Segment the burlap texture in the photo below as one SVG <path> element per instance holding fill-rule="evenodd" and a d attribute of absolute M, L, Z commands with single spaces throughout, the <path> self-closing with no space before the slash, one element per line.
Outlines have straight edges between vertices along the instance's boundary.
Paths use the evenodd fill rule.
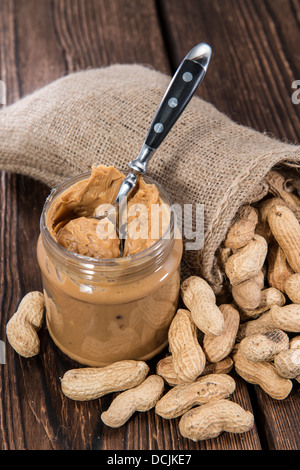
<path fill-rule="evenodd" d="M 93 164 L 113 165 L 127 172 L 127 163 L 138 154 L 156 110 L 170 81 L 170 77 L 142 65 L 118 65 L 79 72 L 61 78 L 0 111 L 0 169 L 28 175 L 54 188 L 68 177 L 89 170 Z M 300 164 L 300 146 L 282 142 L 235 123 L 210 104 L 195 96 L 177 123 L 155 154 L 148 167 L 149 174 L 166 189 L 174 203 L 201 203 L 205 205 L 204 246 L 200 251 L 189 251 L 184 254 L 183 267 L 187 274 L 196 273 L 204 276 L 218 293 L 221 287 L 223 278 L 215 256 L 216 250 L 224 238 L 231 222 L 240 206 L 260 199 L 265 196 L 268 190 L 264 177 L 273 166 L 287 162 Z"/>

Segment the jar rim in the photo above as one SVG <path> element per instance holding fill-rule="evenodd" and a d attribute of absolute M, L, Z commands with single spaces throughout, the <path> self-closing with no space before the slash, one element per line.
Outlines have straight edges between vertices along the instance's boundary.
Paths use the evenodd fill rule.
<path fill-rule="evenodd" d="M 131 264 L 135 262 L 141 262 L 151 257 L 160 250 L 163 240 L 169 241 L 173 241 L 174 225 L 174 215 L 172 211 L 170 211 L 170 221 L 163 235 L 148 248 L 140 252 L 135 254 L 117 258 L 98 258 L 90 257 L 76 253 L 71 252 L 57 242 L 52 236 L 47 226 L 46 220 L 47 212 L 51 205 L 54 199 L 74 184 L 91 176 L 91 172 L 89 171 L 70 177 L 51 190 L 44 203 L 40 219 L 40 230 L 43 235 L 52 248 L 59 254 L 64 255 L 71 262 L 93 265 L 93 268 L 97 267 L 102 268 L 111 266 L 118 266 Z M 169 196 L 159 183 L 147 175 L 142 175 L 142 176 L 146 183 L 153 184 L 157 187 L 159 194 L 165 201 L 170 208 L 171 206 L 171 200 Z M 167 240 L 166 236 L 167 233 L 173 234 Z"/>

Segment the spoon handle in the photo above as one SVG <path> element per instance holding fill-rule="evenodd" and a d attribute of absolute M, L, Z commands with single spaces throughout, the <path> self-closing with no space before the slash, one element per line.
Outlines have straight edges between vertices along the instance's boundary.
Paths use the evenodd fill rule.
<path fill-rule="evenodd" d="M 200 43 L 193 48 L 185 57 L 179 66 L 168 87 L 153 120 L 141 150 L 137 158 L 129 163 L 129 167 L 136 172 L 144 174 L 146 171 L 147 164 L 153 153 L 160 145 L 180 116 L 193 96 L 204 77 L 211 57 L 211 47 L 205 43 Z"/>

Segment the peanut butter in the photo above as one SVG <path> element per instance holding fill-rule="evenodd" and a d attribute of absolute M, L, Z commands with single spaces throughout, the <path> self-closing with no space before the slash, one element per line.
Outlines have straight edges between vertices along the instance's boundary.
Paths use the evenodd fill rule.
<path fill-rule="evenodd" d="M 125 243 L 123 256 L 120 256 L 118 236 L 98 238 L 97 227 L 98 221 L 92 218 L 100 205 L 113 203 L 124 176 L 121 172 L 111 167 L 93 167 L 90 177 L 77 177 L 67 182 L 51 194 L 45 205 L 41 220 L 41 232 L 37 248 L 38 261 L 41 269 L 46 303 L 46 316 L 49 333 L 59 348 L 70 357 L 85 365 L 102 366 L 123 359 L 149 359 L 162 350 L 167 344 L 168 327 L 177 308 L 180 277 L 180 262 L 182 254 L 182 241 L 178 238 L 162 239 L 161 235 L 170 221 L 170 215 L 166 218 L 162 216 L 169 203 L 163 190 L 153 183 L 141 178 L 128 203 L 127 237 Z M 163 209 L 158 218 L 158 225 L 153 232 L 151 223 L 143 227 L 143 217 L 131 211 L 135 203 L 143 204 L 151 222 L 152 207 Z M 141 230 L 147 234 L 146 238 L 138 237 L 134 226 L 138 217 Z"/>
<path fill-rule="evenodd" d="M 63 193 L 50 210 L 47 222 L 51 235 L 64 247 L 70 251 L 85 256 L 99 258 L 116 258 L 120 256 L 120 252 L 118 248 L 120 241 L 111 221 L 107 217 L 100 222 L 92 217 L 99 214 L 99 207 L 113 204 L 120 186 L 124 178 L 123 174 L 113 167 L 106 167 L 101 165 L 93 168 L 90 178 L 79 182 Z M 156 222 L 153 213 L 156 207 L 162 205 L 157 187 L 153 184 L 148 184 L 140 177 L 128 200 L 126 229 L 127 233 L 124 250 L 124 256 L 140 253 L 150 247 L 162 236 L 168 221 L 167 211 L 160 212 Z M 156 238 L 151 237 L 152 232 L 156 232 Z M 100 234 L 101 223 L 104 227 Z M 138 231 L 135 222 L 140 225 Z M 152 227 L 155 222 L 158 227 Z"/>
<path fill-rule="evenodd" d="M 94 218 L 79 217 L 70 221 L 57 232 L 57 242 L 70 251 L 76 253 L 89 257 L 102 258 L 116 258 L 120 256 L 119 242 L 120 242 L 117 236 L 113 239 L 107 239 L 99 238 L 97 231 L 100 222 Z M 109 220 L 105 222 L 109 225 Z"/>
<path fill-rule="evenodd" d="M 97 207 L 102 204 L 113 204 L 116 197 L 122 181 L 126 177 L 120 172 L 113 167 L 97 166 L 92 168 L 91 176 L 87 179 L 80 181 L 73 185 L 57 199 L 51 208 L 47 224 L 52 236 L 55 237 L 61 227 L 73 219 L 81 216 L 86 217 L 90 217 L 94 214 Z"/>

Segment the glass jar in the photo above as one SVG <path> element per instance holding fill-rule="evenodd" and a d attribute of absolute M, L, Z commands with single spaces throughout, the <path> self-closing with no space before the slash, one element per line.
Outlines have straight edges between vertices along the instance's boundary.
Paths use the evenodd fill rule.
<path fill-rule="evenodd" d="M 93 366 L 104 366 L 116 361 L 127 359 L 148 360 L 160 352 L 168 343 L 168 328 L 177 308 L 180 284 L 180 263 L 182 255 L 182 240 L 176 233 L 172 210 L 170 214 L 169 237 L 161 238 L 145 251 L 129 257 L 110 259 L 94 259 L 70 252 L 63 247 L 51 236 L 46 223 L 48 212 L 55 199 L 74 184 L 89 177 L 89 172 L 70 179 L 51 192 L 44 205 L 40 223 L 40 234 L 37 246 L 37 256 L 41 272 L 45 297 L 47 326 L 50 336 L 63 353 L 82 364 Z M 148 177 L 144 177 L 145 183 L 154 183 L 158 188 L 161 200 L 170 207 L 169 197 L 159 185 Z"/>

